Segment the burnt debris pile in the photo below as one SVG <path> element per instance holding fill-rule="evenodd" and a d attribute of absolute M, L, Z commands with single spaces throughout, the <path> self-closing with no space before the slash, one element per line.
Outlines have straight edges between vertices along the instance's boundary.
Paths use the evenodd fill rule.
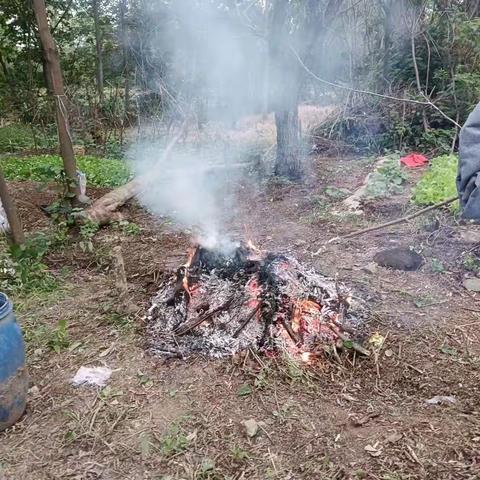
<path fill-rule="evenodd" d="M 353 307 L 357 308 L 347 287 L 310 269 L 289 255 L 269 253 L 259 250 L 250 243 L 238 247 L 227 254 L 199 246 L 191 249 L 187 263 L 179 268 L 173 277 L 162 284 L 149 309 L 146 318 L 149 349 L 155 354 L 166 357 L 186 358 L 195 355 L 222 358 L 250 348 L 269 354 L 283 352 L 307 362 L 320 355 L 328 348 L 340 342 L 355 346 L 362 353 L 362 348 L 350 339 L 360 321 L 361 308 L 355 313 Z"/>

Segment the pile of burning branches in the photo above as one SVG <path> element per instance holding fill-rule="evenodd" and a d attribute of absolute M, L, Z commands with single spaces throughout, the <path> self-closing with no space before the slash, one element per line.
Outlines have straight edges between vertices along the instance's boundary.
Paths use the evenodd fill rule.
<path fill-rule="evenodd" d="M 307 362 L 323 353 L 326 347 L 338 346 L 339 342 L 365 355 L 369 353 L 349 337 L 355 332 L 351 328 L 358 324 L 359 318 L 349 311 L 352 300 L 350 292 L 344 285 L 325 277 L 306 267 L 291 256 L 264 252 L 249 244 L 240 246 L 227 254 L 198 246 L 191 249 L 187 263 L 178 269 L 175 276 L 163 284 L 151 303 L 146 320 L 150 348 L 153 353 L 167 357 L 186 358 L 192 355 L 202 355 L 216 358 L 227 357 L 250 347 L 268 354 L 283 352 Z"/>

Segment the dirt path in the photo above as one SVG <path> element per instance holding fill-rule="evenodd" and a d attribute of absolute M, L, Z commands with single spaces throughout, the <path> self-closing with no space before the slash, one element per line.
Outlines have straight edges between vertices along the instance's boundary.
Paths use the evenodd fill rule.
<path fill-rule="evenodd" d="M 141 316 L 160 279 L 182 263 L 189 236 L 175 233 L 169 225 L 156 222 L 137 206 L 128 207 L 129 218 L 142 228 L 139 236 L 109 227 L 95 238 L 96 255 L 82 253 L 79 249 L 57 253 L 50 260 L 51 266 L 65 278 L 62 288 L 50 294 L 17 300 L 17 312 L 28 339 L 28 361 L 32 384 L 27 414 L 13 429 L 0 435 L 0 478 L 13 479 L 336 479 L 480 479 L 480 371 L 479 298 L 462 288 L 466 265 L 464 251 L 475 252 L 480 233 L 475 227 L 460 227 L 444 215 L 438 214 L 439 229 L 427 232 L 424 219 L 335 245 L 326 245 L 327 239 L 371 222 L 393 218 L 409 209 L 408 193 L 370 204 L 363 218 L 334 216 L 337 200 L 324 195 L 326 184 L 352 189 L 361 184 L 370 162 L 355 160 L 317 159 L 316 172 L 303 186 L 283 185 L 252 191 L 246 188 L 235 228 L 240 235 L 245 223 L 259 245 L 272 250 L 290 250 L 328 275 L 337 275 L 373 307 L 367 330 L 386 336 L 386 343 L 376 358 L 322 362 L 314 371 L 304 371 L 292 362 L 247 356 L 226 361 L 165 362 L 151 357 L 143 350 Z M 426 262 L 419 272 L 397 272 L 369 265 L 378 249 L 399 245 L 413 247 L 422 252 Z M 109 253 L 118 244 L 122 245 L 134 310 L 120 308 L 114 292 Z M 101 391 L 72 387 L 68 382 L 80 365 L 108 365 L 114 372 L 108 387 Z M 56 354 L 49 347 L 60 319 L 67 321 L 69 347 Z M 34 186 L 25 182 L 15 195 L 35 204 L 45 200 L 34 196 Z M 249 439 L 242 422 L 251 418 L 261 423 L 257 436 Z M 453 396 L 457 402 L 430 406 L 424 401 L 438 395 Z M 49 224 L 36 213 L 31 228 Z"/>

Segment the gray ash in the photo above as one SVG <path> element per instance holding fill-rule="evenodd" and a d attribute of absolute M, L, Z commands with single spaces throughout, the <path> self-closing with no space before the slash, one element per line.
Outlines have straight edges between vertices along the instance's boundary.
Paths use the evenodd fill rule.
<path fill-rule="evenodd" d="M 149 309 L 146 319 L 149 347 L 152 353 L 167 357 L 187 358 L 193 355 L 200 355 L 216 358 L 226 357 L 248 348 L 269 352 L 283 351 L 305 360 L 321 354 L 325 345 L 333 343 L 340 337 L 345 338 L 345 326 L 348 331 L 359 322 L 359 309 L 356 316 L 349 308 L 352 302 L 351 295 L 346 286 L 309 269 L 291 256 L 262 252 L 252 247 L 242 245 L 228 255 L 198 246 L 191 251 L 187 264 L 179 268 L 171 279 L 162 284 Z"/>

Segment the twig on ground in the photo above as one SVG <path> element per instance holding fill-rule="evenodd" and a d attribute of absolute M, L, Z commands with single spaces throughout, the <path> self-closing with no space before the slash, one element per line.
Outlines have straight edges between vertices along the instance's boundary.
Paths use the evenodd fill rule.
<path fill-rule="evenodd" d="M 333 328 L 331 325 L 327 324 L 328 328 L 329 328 L 340 338 L 343 342 L 347 342 L 351 344 L 351 348 L 362 355 L 369 357 L 372 353 L 370 351 L 366 349 L 356 342 L 352 340 L 341 332 Z"/>
<path fill-rule="evenodd" d="M 258 304 L 247 317 L 244 321 L 233 334 L 233 338 L 237 338 L 238 336 L 252 319 L 262 306 L 261 302 L 258 303 Z"/>
<path fill-rule="evenodd" d="M 384 223 L 350 233 L 341 237 L 335 237 L 329 240 L 327 243 L 333 243 L 342 240 L 351 238 L 365 234 L 374 231 L 382 229 L 398 224 L 406 222 L 410 220 L 428 212 L 442 207 L 452 203 L 458 199 L 457 195 L 456 197 L 452 197 L 446 200 L 418 211 L 414 213 L 395 220 Z"/>
<path fill-rule="evenodd" d="M 229 309 L 233 301 L 234 297 L 232 296 L 223 304 L 211 311 L 201 315 L 185 325 L 181 325 L 178 329 L 174 331 L 174 334 L 178 336 L 185 335 L 193 329 L 211 318 L 215 315 Z"/>

